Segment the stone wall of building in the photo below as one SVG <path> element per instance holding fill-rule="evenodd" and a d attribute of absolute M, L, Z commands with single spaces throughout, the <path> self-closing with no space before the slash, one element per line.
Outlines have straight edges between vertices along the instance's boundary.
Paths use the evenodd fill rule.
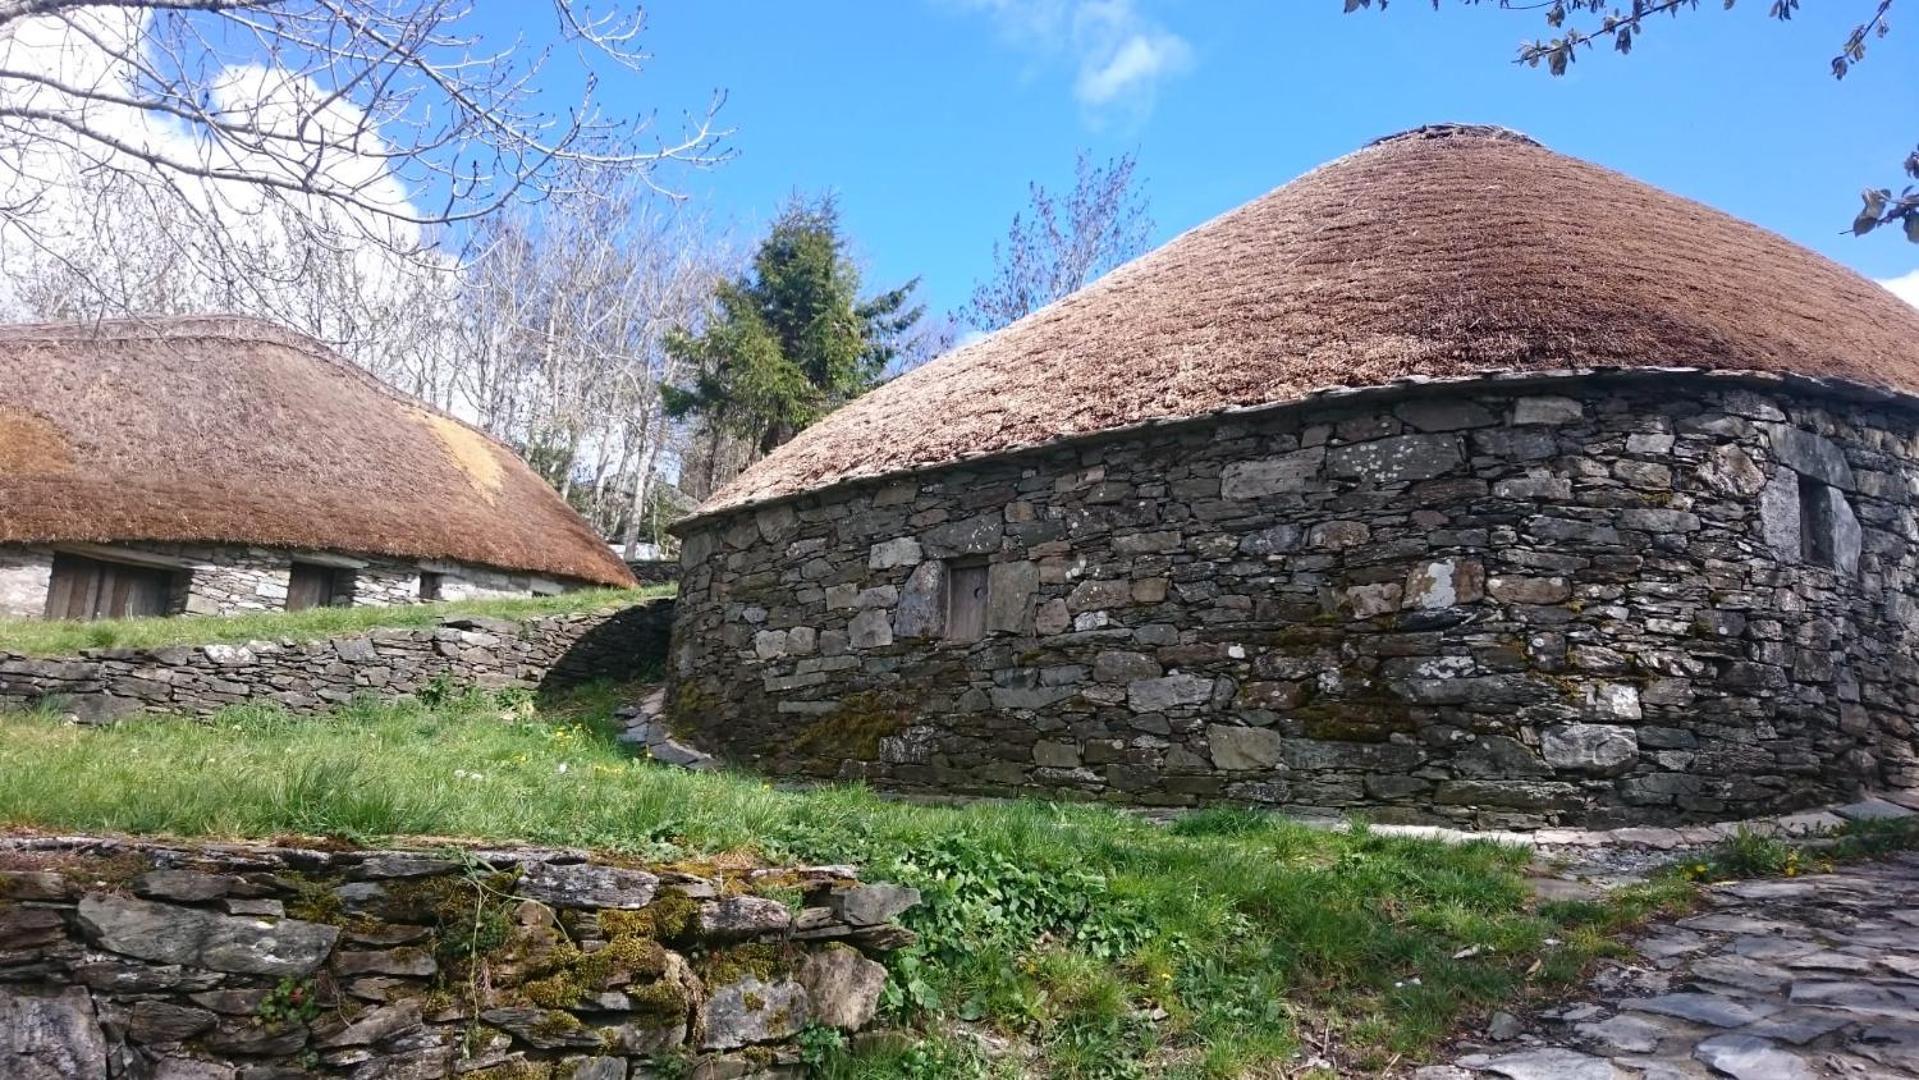
<path fill-rule="evenodd" d="M 173 603 L 176 613 L 220 615 L 285 609 L 292 563 L 302 560 L 300 553 L 279 549 L 239 545 L 132 542 L 91 546 L 81 553 L 106 558 L 115 552 L 162 561 L 183 571 L 185 588 Z M 342 566 L 352 575 L 352 606 L 390 606 L 423 602 L 422 573 L 440 575 L 440 600 L 461 600 L 558 594 L 574 585 L 544 576 L 460 563 L 430 560 L 404 560 L 375 556 L 317 556 Z M 47 546 L 0 546 L 0 616 L 39 617 L 44 613 L 54 550 Z"/>
<path fill-rule="evenodd" d="M 1639 373 L 1385 388 L 1202 422 L 1158 427 L 808 496 L 696 525 L 686 534 L 669 707 L 675 730 L 777 775 L 854 778 L 909 791 L 1048 795 L 1169 806 L 1242 803 L 1480 825 L 1669 822 L 1744 817 L 1842 798 L 1865 786 L 1919 782 L 1911 717 L 1918 713 L 1919 422 L 1908 406 L 1722 376 Z M 977 622 L 949 625 L 950 584 L 986 592 Z"/>
<path fill-rule="evenodd" d="M 391 629 L 307 642 L 276 641 L 139 649 L 91 649 L 75 657 L 37 658 L 0 653 L 0 708 L 22 708 L 51 702 L 88 722 L 107 722 L 139 711 L 204 715 L 244 702 L 271 703 L 296 713 L 319 713 L 362 695 L 414 694 L 437 683 L 494 687 L 556 688 L 599 679 L 629 681 L 657 675 L 666 649 L 673 601 L 665 598 L 611 611 L 557 614 L 519 621 L 454 615 L 429 628 Z"/>
<path fill-rule="evenodd" d="M 52 554 L 50 550 L 38 548 L 0 546 L 0 617 L 38 617 L 44 614 L 51 580 Z"/>
<path fill-rule="evenodd" d="M 810 1024 L 856 1031 L 872 1023 L 887 976 L 877 957 L 913 940 L 894 920 L 919 901 L 915 890 L 861 882 L 845 867 L 772 868 L 701 876 L 558 851 L 327 851 L 259 845 L 166 845 L 133 841 L 17 838 L 0 839 L 0 1075 L 13 1080 L 228 1080 L 260 1078 L 627 1080 L 628 1076 L 804 1077 L 796 1037 Z"/>

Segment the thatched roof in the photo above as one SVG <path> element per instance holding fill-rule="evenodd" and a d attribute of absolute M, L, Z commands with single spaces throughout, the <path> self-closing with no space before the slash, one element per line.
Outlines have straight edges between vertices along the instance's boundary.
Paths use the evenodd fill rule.
<path fill-rule="evenodd" d="M 474 429 L 397 392 L 306 338 L 249 319 L 194 317 L 0 327 L 0 542 L 119 541 L 227 542 L 409 558 L 449 559 L 614 585 L 632 584 L 631 575 L 585 522 L 508 448 Z"/>
<path fill-rule="evenodd" d="M 1171 241 L 1094 284 L 986 338 L 915 370 L 834 413 L 746 472 L 702 506 L 700 516 L 843 482 L 1035 446 L 1078 435 L 1299 399 L 1324 388 L 1376 386 L 1411 377 L 1454 378 L 1490 371 L 1668 367 L 1794 373 L 1919 392 L 1919 312 L 1867 279 L 1773 233 L 1500 129 L 1449 125 L 1392 136 L 1331 163 Z"/>

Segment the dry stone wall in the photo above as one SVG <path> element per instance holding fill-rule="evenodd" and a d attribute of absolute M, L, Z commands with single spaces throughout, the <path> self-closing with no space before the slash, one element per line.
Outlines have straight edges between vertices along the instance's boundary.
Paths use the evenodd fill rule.
<path fill-rule="evenodd" d="M 915 889 L 861 882 L 849 867 L 801 867 L 698 876 L 556 850 L 328 851 L 260 845 L 169 845 L 101 839 L 16 837 L 0 841 L 0 1075 L 12 1080 L 266 1080 L 329 1076 L 359 1080 L 611 1080 L 666 1075 L 699 1078 L 802 1077 L 796 1037 L 811 1024 L 854 1032 L 873 1023 L 887 974 L 877 957 L 914 939 L 894 921 L 919 901 Z"/>
<path fill-rule="evenodd" d="M 629 681 L 656 674 L 665 651 L 673 601 L 664 598 L 610 611 L 555 614 L 520 621 L 455 615 L 430 628 L 390 629 L 307 642 L 274 641 L 140 649 L 92 649 L 77 656 L 47 659 L 0 653 L 0 707 L 32 707 L 49 701 L 86 722 L 106 722 L 141 711 L 203 715 L 243 702 L 269 703 L 300 714 L 325 712 L 360 695 L 412 695 L 438 682 L 461 686 L 551 688 L 600 679 Z"/>
<path fill-rule="evenodd" d="M 1383 390 L 1064 445 L 815 495 L 697 524 L 686 534 L 669 707 L 674 729 L 775 774 L 851 778 L 912 791 L 1048 795 L 1166 806 L 1243 803 L 1484 826 L 1669 822 L 1748 817 L 1919 781 L 1915 755 L 1919 423 L 1908 408 L 1717 376 L 1640 373 Z M 984 592 L 983 609 L 955 616 L 953 587 Z"/>

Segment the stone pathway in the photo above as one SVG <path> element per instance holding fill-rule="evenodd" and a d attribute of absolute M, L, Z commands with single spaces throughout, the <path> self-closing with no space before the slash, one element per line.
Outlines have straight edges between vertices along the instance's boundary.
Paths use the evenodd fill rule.
<path fill-rule="evenodd" d="M 1552 1009 L 1528 1025 L 1499 1013 L 1484 1039 L 1452 1064 L 1418 1069 L 1415 1080 L 1706 1080 L 1919 1079 L 1919 853 L 1907 853 L 1829 874 L 1742 882 L 1710 887 L 1701 912 L 1653 928 L 1635 943 L 1638 957 L 1608 966 L 1589 981 L 1583 1001 Z"/>
<path fill-rule="evenodd" d="M 654 690 L 641 702 L 624 706 L 615 711 L 615 720 L 626 728 L 618 737 L 619 741 L 632 747 L 641 755 L 661 763 L 693 770 L 705 770 L 718 767 L 713 756 L 673 739 L 662 719 L 665 709 L 665 691 L 662 687 Z"/>

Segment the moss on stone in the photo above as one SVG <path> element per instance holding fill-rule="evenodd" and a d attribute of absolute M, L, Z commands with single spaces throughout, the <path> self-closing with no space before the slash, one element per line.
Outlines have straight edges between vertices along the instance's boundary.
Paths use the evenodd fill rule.
<path fill-rule="evenodd" d="M 558 1009 L 549 1009 L 531 1026 L 531 1030 L 538 1034 L 551 1037 L 562 1036 L 577 1032 L 584 1028 L 583 1022 L 571 1013 Z"/>
<path fill-rule="evenodd" d="M 917 701 L 908 695 L 893 691 L 863 691 L 844 696 L 837 707 L 802 730 L 790 743 L 790 750 L 795 756 L 816 762 L 836 764 L 846 760 L 877 761 L 881 739 L 898 734 L 907 726 L 916 711 Z"/>
<path fill-rule="evenodd" d="M 518 1060 L 487 1067 L 465 1074 L 467 1080 L 553 1080 L 556 1065 L 552 1062 L 542 1061 Z"/>
<path fill-rule="evenodd" d="M 730 985 L 750 976 L 767 983 L 774 981 L 788 966 L 789 954 L 787 947 L 772 943 L 752 943 L 714 951 L 707 954 L 695 963 L 695 970 L 709 987 Z"/>
<path fill-rule="evenodd" d="M 670 942 L 685 939 L 697 925 L 698 903 L 679 892 L 664 891 L 645 907 L 633 911 L 603 910 L 597 915 L 601 931 L 610 939 L 634 938 Z"/>
<path fill-rule="evenodd" d="M 648 985 L 628 988 L 626 992 L 634 1015 L 664 1021 L 678 1021 L 685 1017 L 690 1001 L 684 988 L 675 981 L 668 979 L 660 979 Z"/>

